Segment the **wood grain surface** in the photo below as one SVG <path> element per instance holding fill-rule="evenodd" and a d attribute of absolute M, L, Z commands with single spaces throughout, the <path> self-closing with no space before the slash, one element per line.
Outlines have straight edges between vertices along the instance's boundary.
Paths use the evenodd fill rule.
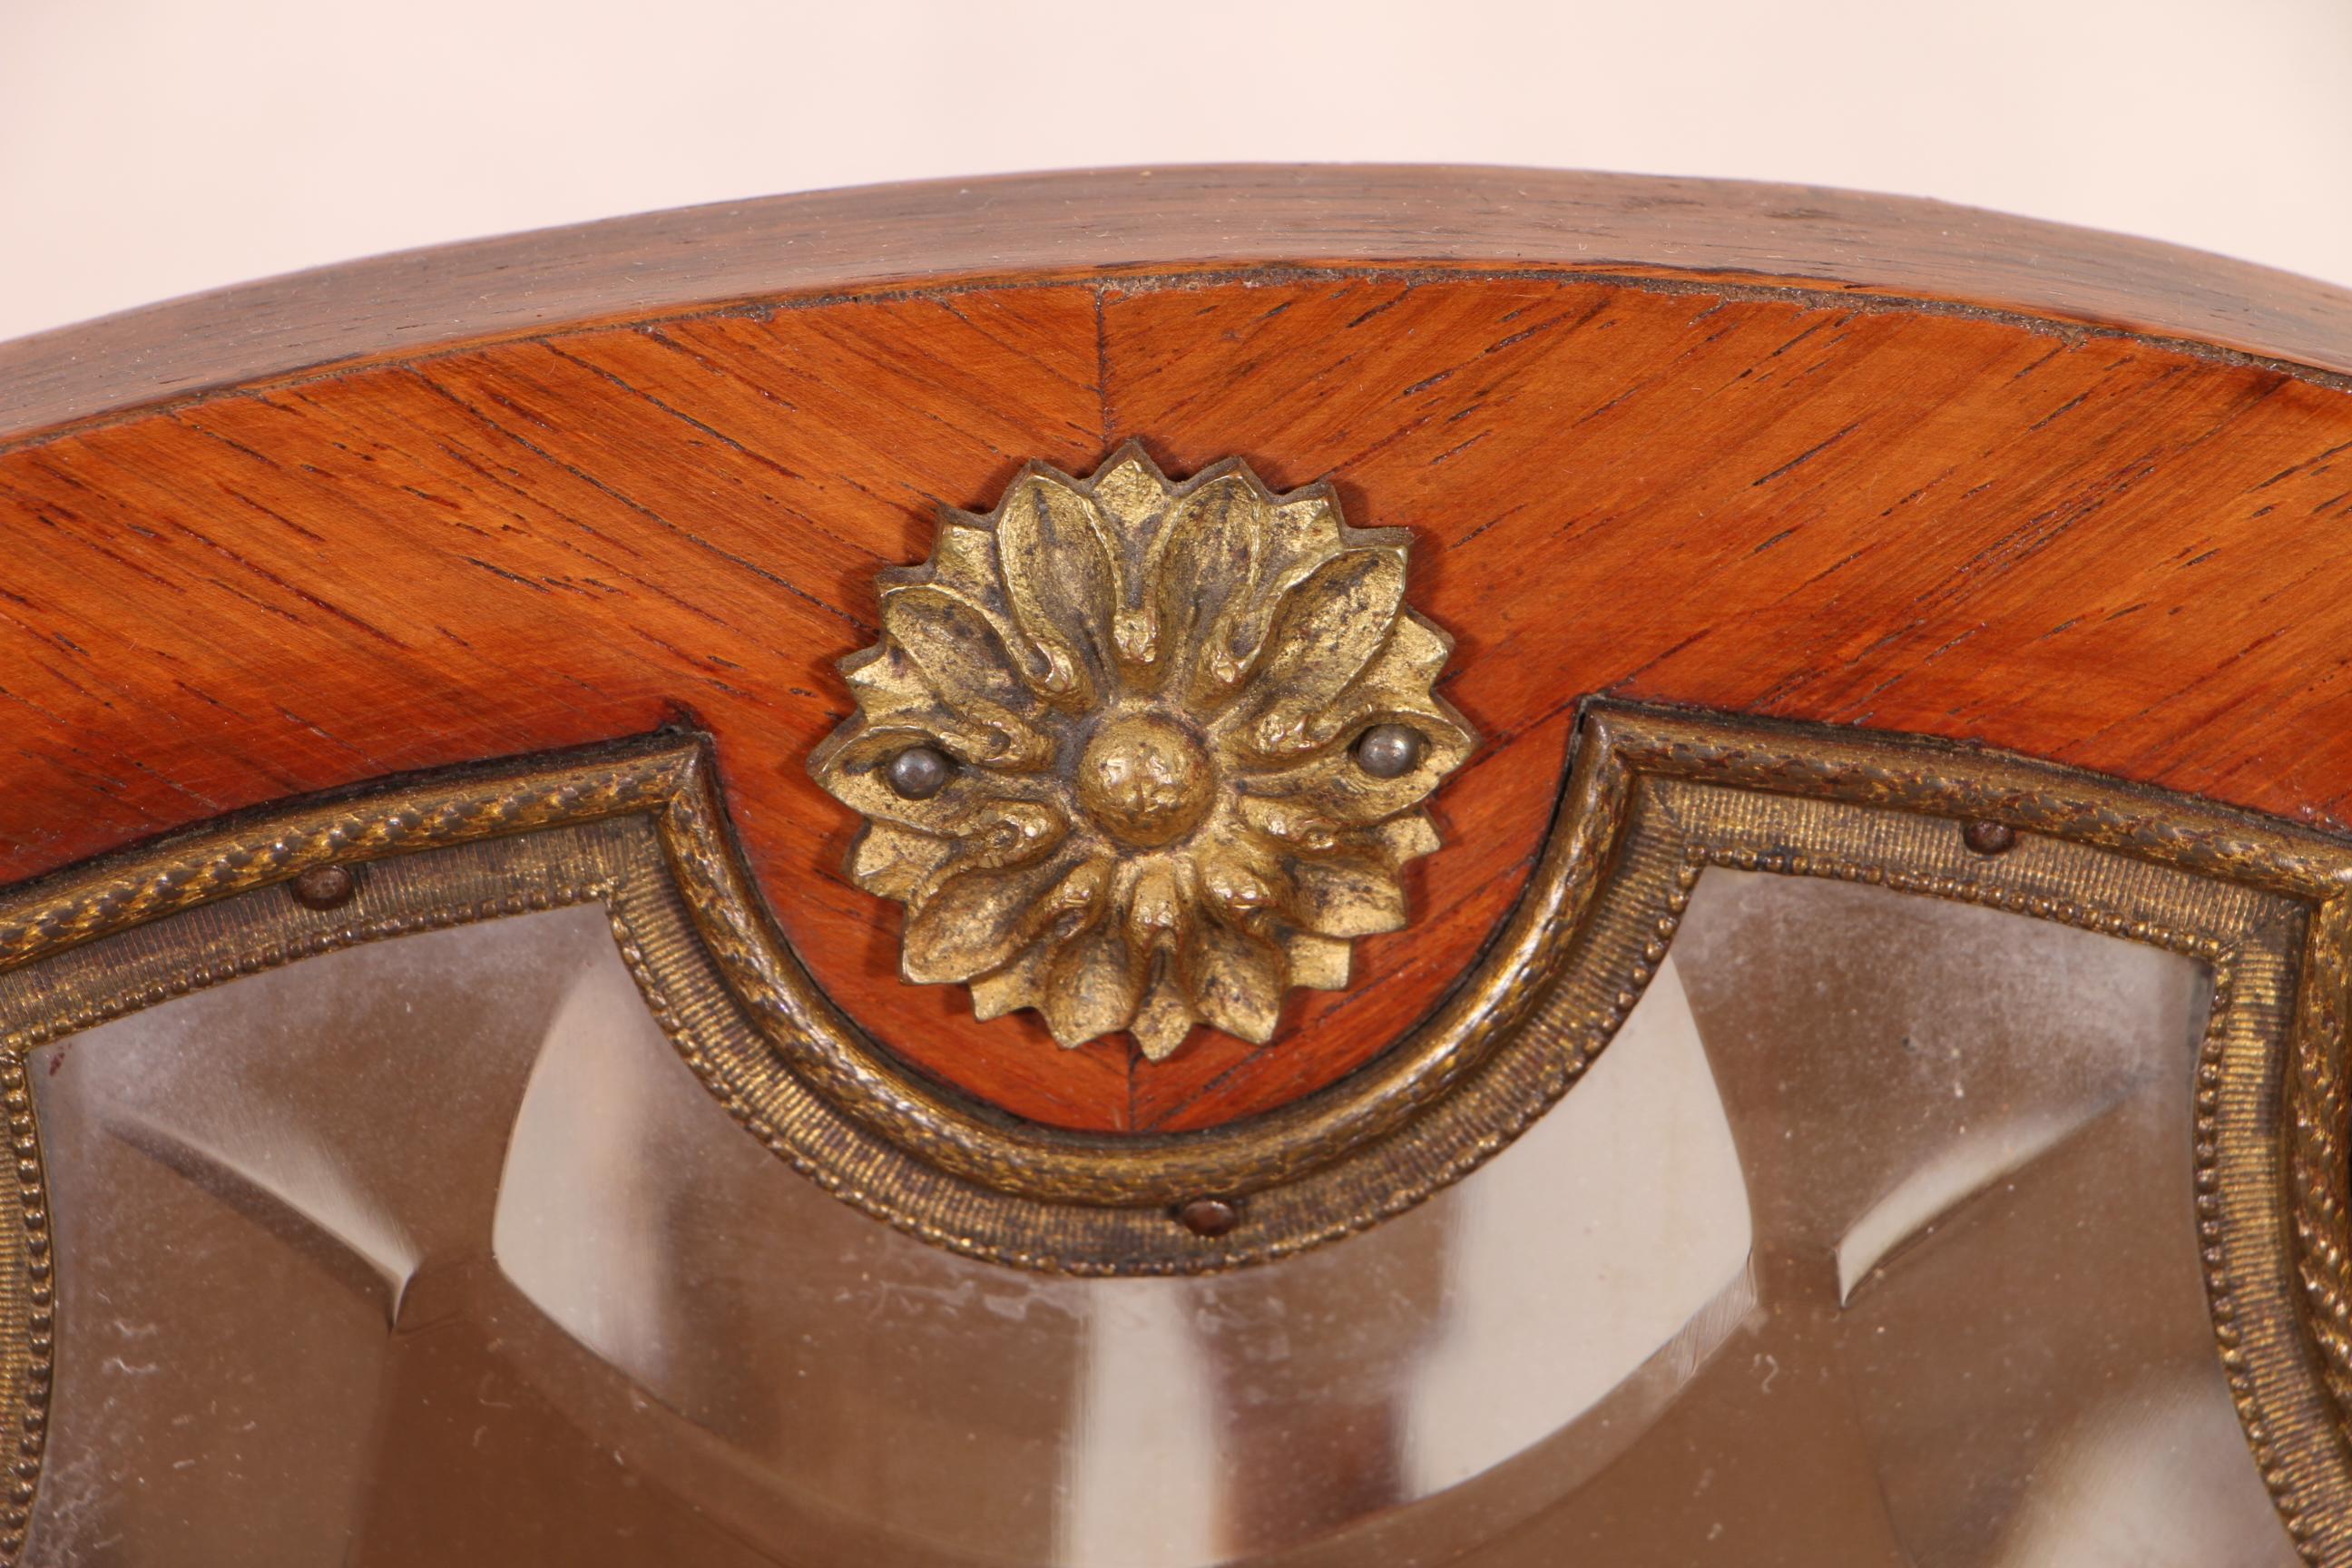
<path fill-rule="evenodd" d="M 496 341 L 423 343 L 377 321 L 333 342 L 286 339 L 284 285 L 259 286 L 260 325 L 206 335 L 237 298 L 163 308 L 0 351 L 35 424 L 112 409 L 0 454 L 0 878 L 22 878 L 226 811 L 384 774 L 695 722 L 712 732 L 742 843 L 782 924 L 821 983 L 887 1046 L 935 1075 L 1022 1116 L 1082 1130 L 1183 1129 L 1230 1121 L 1329 1083 L 1389 1044 L 1458 977 L 1510 902 L 1548 825 L 1579 700 L 1592 692 L 1936 734 L 2000 746 L 2337 827 L 2352 806 L 2352 394 L 2325 371 L 2247 360 L 2246 345 L 2312 366 L 2347 363 L 2342 296 L 2307 284 L 2222 300 L 2264 274 L 2097 237 L 2066 237 L 2085 269 L 2066 309 L 2019 281 L 2032 267 L 1897 223 L 1848 255 L 1827 244 L 1802 276 L 1853 275 L 1863 294 L 1721 277 L 1730 257 L 1770 248 L 1778 192 L 1734 187 L 1698 215 L 1681 183 L 1609 183 L 1720 236 L 1705 253 L 1635 232 L 1598 279 L 1577 255 L 1403 270 L 1374 264 L 1427 238 L 1412 202 L 1465 203 L 1454 172 L 1372 172 L 1409 195 L 1323 237 L 1342 265 L 1236 268 L 1194 228 L 1133 220 L 1132 254 L 1194 246 L 1198 266 L 1097 275 L 1004 237 L 1031 279 L 970 282 L 973 239 L 936 258 L 868 257 L 880 287 L 678 307 L 732 264 L 694 250 L 661 289 L 488 303 L 466 327 Z M 938 504 L 983 509 L 1031 457 L 1084 472 L 1130 435 L 1177 475 L 1237 454 L 1279 489 L 1331 479 L 1353 523 L 1414 531 L 1413 601 L 1459 640 L 1444 690 L 1488 743 L 1434 799 L 1446 847 L 1412 868 L 1413 925 L 1360 944 L 1355 990 L 1294 996 L 1282 1035 L 1262 1050 L 1203 1031 L 1167 1063 L 1143 1064 L 1120 1042 L 1060 1053 L 1030 1017 L 975 1023 L 961 988 L 906 986 L 895 977 L 898 908 L 853 889 L 840 874 L 854 820 L 807 778 L 805 755 L 849 707 L 832 661 L 874 640 L 874 572 L 924 556 Z M 2220 349 L 2083 324 L 2103 287 L 2117 318 L 2204 332 Z M 424 292 L 456 289 L 489 247 L 410 267 Z M 1265 206 L 1283 174 L 1182 177 Z M 1918 303 L 1876 292 L 1905 268 L 1946 283 Z M 178 387 L 255 380 L 126 416 Z M 352 362 L 331 373 L 280 374 L 306 353 Z M 648 247 L 678 232 L 671 217 L 642 220 Z M 119 357 L 148 336 L 146 384 Z"/>
<path fill-rule="evenodd" d="M 2013 311 L 2201 343 L 2352 374 L 2352 290 L 2205 253 L 1943 203 L 1797 185 L 1496 167 L 1246 165 L 1109 170 L 915 183 L 719 204 L 388 255 L 160 304 L 0 345 L 0 439 L 213 390 L 338 369 L 460 342 L 480 342 L 603 321 L 644 321 L 768 300 L 991 281 L 1086 280 L 1125 273 L 1335 266 L 1552 271 L 1822 288 L 1840 295 Z"/>

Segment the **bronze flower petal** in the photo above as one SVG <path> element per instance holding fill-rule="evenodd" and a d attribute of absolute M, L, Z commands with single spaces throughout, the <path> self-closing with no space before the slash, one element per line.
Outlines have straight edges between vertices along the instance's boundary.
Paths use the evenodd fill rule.
<path fill-rule="evenodd" d="M 1117 920 L 1096 919 L 1087 929 L 1060 942 L 1045 970 L 1040 1010 L 1057 1044 L 1067 1048 L 1129 1026 L 1142 998 L 1147 968 L 1141 954 L 1129 940 Z"/>
<path fill-rule="evenodd" d="M 1246 753 L 1271 758 L 1295 754 L 1321 742 L 1309 732 L 1308 721 L 1327 709 L 1387 644 L 1402 599 L 1405 572 L 1402 550 L 1350 550 L 1328 562 L 1285 597 L 1269 637 L 1269 651 L 1246 686 L 1234 717 L 1221 726 Z"/>
<path fill-rule="evenodd" d="M 1378 723 L 1399 723 L 1418 731 L 1424 742 L 1424 760 L 1443 774 L 1466 757 L 1474 742 L 1466 723 L 1430 689 L 1451 652 L 1451 639 L 1410 612 L 1398 619 L 1386 643 L 1357 678 L 1321 710 L 1301 716 L 1290 731 L 1296 752 L 1276 757 L 1275 762 L 1290 763 L 1308 750 L 1353 739 Z M 1236 756 L 1236 763 L 1245 766 L 1254 759 Z"/>
<path fill-rule="evenodd" d="M 854 721 L 828 741 L 814 761 L 819 782 L 828 792 L 870 819 L 893 822 L 935 835 L 954 836 L 989 819 L 985 814 L 991 806 L 1019 801 L 1050 805 L 1057 798 L 1053 784 L 1038 775 L 977 766 L 957 767 L 938 793 L 921 800 L 905 797 L 888 782 L 887 770 L 891 759 L 913 745 L 934 745 L 954 752 L 954 743 L 935 731 L 900 727 L 866 728 Z"/>
<path fill-rule="evenodd" d="M 1276 942 L 1214 920 L 1202 922 L 1197 941 L 1187 954 L 1186 977 L 1194 1005 L 1204 1021 L 1243 1040 L 1260 1045 L 1271 1039 L 1277 1024 L 1286 979 L 1283 952 Z"/>
<path fill-rule="evenodd" d="M 1445 763 L 1429 759 L 1399 778 L 1384 779 L 1369 774 L 1357 763 L 1350 746 L 1340 744 L 1294 768 L 1252 776 L 1243 781 L 1239 815 L 1253 829 L 1302 853 L 1318 853 L 1329 847 L 1338 835 L 1394 817 L 1419 805 L 1450 768 Z"/>
<path fill-rule="evenodd" d="M 1384 545 L 1402 546 L 1403 535 L 1397 531 L 1361 531 L 1346 528 L 1328 492 L 1313 489 L 1288 501 L 1271 497 L 1244 469 L 1234 476 L 1248 499 L 1252 549 L 1246 574 L 1236 574 L 1235 588 L 1212 623 L 1205 622 L 1202 652 L 1192 694 L 1205 716 L 1249 678 L 1268 645 L 1274 621 L 1290 592 L 1332 558 L 1349 548 Z"/>
<path fill-rule="evenodd" d="M 1121 596 L 1117 558 L 1106 535 L 1111 522 L 1086 495 L 1034 473 L 1018 480 L 995 514 L 1000 567 L 1015 626 L 1037 656 L 1022 671 L 1042 693 L 1067 706 L 1080 706 L 1097 700 L 1112 668 L 1112 617 Z"/>
<path fill-rule="evenodd" d="M 1198 484 L 1171 506 L 1146 562 L 1147 600 L 1154 605 L 1161 652 L 1162 689 L 1190 705 L 1213 704 L 1239 682 L 1247 654 L 1233 646 L 1253 599 L 1264 550 L 1263 506 L 1254 488 L 1238 474 L 1225 474 Z"/>
<path fill-rule="evenodd" d="M 1475 744 L 1468 726 L 1432 691 L 1451 647 L 1441 632 L 1403 608 L 1407 535 L 1347 527 L 1328 488 L 1275 496 L 1236 461 L 1175 485 L 1131 445 L 1086 481 L 1032 466 L 990 515 L 948 514 L 929 563 L 883 574 L 883 639 L 845 667 L 860 709 L 811 761 L 823 785 L 870 818 L 851 863 L 859 884 L 907 903 L 903 971 L 914 981 L 969 981 L 981 1017 L 1033 1006 L 1065 1047 L 1125 1029 L 1153 1060 L 1176 1050 L 1198 1021 L 1260 1044 L 1273 1037 L 1287 987 L 1347 984 L 1352 938 L 1401 926 L 1409 911 L 1398 868 L 1437 841 L 1422 803 Z"/>
<path fill-rule="evenodd" d="M 1400 929 L 1408 921 L 1405 892 L 1384 858 L 1359 853 L 1336 853 L 1326 857 L 1300 858 L 1288 868 L 1293 896 L 1286 901 L 1286 913 L 1308 931 L 1329 937 L 1355 938 Z"/>
<path fill-rule="evenodd" d="M 982 867 L 946 877 L 919 903 L 910 905 L 902 942 L 902 973 L 915 983 L 962 982 L 1001 968 L 1057 918 L 1084 910 L 1095 895 L 1086 881 L 1081 852 L 1074 850 L 1039 863 L 1007 869 Z"/>
<path fill-rule="evenodd" d="M 1197 855 L 1195 863 L 1202 900 L 1210 911 L 1229 924 L 1255 931 L 1278 911 L 1286 890 L 1287 879 L 1274 847 L 1253 835 L 1235 833 Z"/>
<path fill-rule="evenodd" d="M 1043 973 L 1054 952 L 1044 942 L 1031 942 L 1003 967 L 969 983 L 975 1016 L 985 1021 L 1038 1005 L 1042 995 Z"/>
<path fill-rule="evenodd" d="M 851 879 L 860 887 L 877 895 L 904 901 L 913 897 L 955 853 L 955 840 L 912 830 L 888 822 L 868 822 L 854 844 L 850 862 Z"/>
<path fill-rule="evenodd" d="M 1391 868 L 1400 868 L 1410 860 L 1435 851 L 1442 842 L 1428 812 L 1418 811 L 1385 821 L 1363 836 L 1376 842 Z"/>
<path fill-rule="evenodd" d="M 1137 1045 L 1148 1060 L 1160 1061 L 1171 1055 L 1184 1041 L 1199 1018 L 1171 961 L 1163 957 L 1129 1030 Z"/>
<path fill-rule="evenodd" d="M 951 512 L 942 519 L 930 559 L 919 567 L 892 569 L 879 574 L 877 581 L 886 593 L 902 585 L 934 584 L 982 610 L 996 624 L 1008 644 L 1011 637 L 1010 612 L 999 558 L 997 535 L 989 519 Z"/>
<path fill-rule="evenodd" d="M 888 702 L 913 698 L 913 682 L 920 682 L 921 707 L 909 700 L 906 712 L 918 722 L 931 727 L 959 759 L 1027 770 L 1042 768 L 1054 760 L 1054 741 L 1033 720 L 1038 701 L 1019 676 L 1012 656 L 997 628 L 975 604 L 942 587 L 920 584 L 890 590 L 882 599 L 883 627 L 904 656 L 903 660 L 877 660 L 851 676 L 854 687 L 868 670 L 908 663 L 912 680 L 873 681 L 878 697 Z M 877 723 L 896 714 L 874 702 L 861 702 L 867 720 Z"/>
<path fill-rule="evenodd" d="M 1324 990 L 1341 990 L 1349 984 L 1353 950 L 1349 941 L 1290 931 L 1283 938 L 1289 981 L 1294 985 Z"/>

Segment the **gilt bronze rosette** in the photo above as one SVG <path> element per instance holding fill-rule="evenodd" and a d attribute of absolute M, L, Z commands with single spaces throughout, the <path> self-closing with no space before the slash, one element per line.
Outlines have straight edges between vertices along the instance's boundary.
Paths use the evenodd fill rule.
<path fill-rule="evenodd" d="M 1066 1048 L 1125 1029 L 1149 1058 L 1167 1058 L 1200 1023 L 1256 1044 L 1272 1038 L 1289 987 L 1344 988 L 1353 938 L 1402 928 L 1409 914 L 1401 868 L 1439 844 L 1423 802 L 1476 743 L 1469 725 L 1432 689 L 1449 657 L 1451 639 L 1405 605 L 1409 539 L 1404 530 L 1350 528 L 1328 486 L 1275 494 L 1237 459 L 1173 483 L 1132 443 L 1086 479 L 1032 464 L 988 515 L 946 510 L 929 562 L 880 577 L 882 639 L 843 664 L 859 709 L 812 756 L 815 778 L 867 819 L 851 857 L 858 886 L 906 904 L 901 971 L 909 982 L 966 984 L 982 1018 L 1034 1007 Z"/>

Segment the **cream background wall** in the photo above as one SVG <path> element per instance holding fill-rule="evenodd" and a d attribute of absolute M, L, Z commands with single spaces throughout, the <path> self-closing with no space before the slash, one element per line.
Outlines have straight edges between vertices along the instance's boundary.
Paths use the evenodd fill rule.
<path fill-rule="evenodd" d="M 1786 180 L 1924 195 L 2159 237 L 2352 284 L 2352 5 L 2343 0 L 1748 0 L 1638 5 L 1503 0 L 1204 0 L 1148 7 L 1066 0 L 404 0 L 395 6 L 241 0 L 0 0 L 0 338 L 178 294 L 373 252 L 684 204 L 875 181 L 1066 166 L 1241 160 L 1484 162 Z"/>

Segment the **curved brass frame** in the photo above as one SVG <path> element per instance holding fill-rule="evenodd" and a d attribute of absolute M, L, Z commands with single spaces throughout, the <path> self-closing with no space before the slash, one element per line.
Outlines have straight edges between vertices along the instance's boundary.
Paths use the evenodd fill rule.
<path fill-rule="evenodd" d="M 1446 1093 L 1526 1019 L 1577 930 L 1568 913 L 1591 894 L 1595 843 L 1606 845 L 1614 824 L 1604 812 L 1577 812 L 1572 832 L 1558 834 L 1501 940 L 1444 1005 L 1372 1067 L 1300 1105 L 1231 1127 L 1184 1135 L 1097 1136 L 1033 1126 L 973 1105 L 916 1077 L 878 1047 L 817 988 L 766 914 L 731 844 L 708 747 L 695 736 L 657 735 L 579 752 L 399 781 L 273 813 L 247 816 L 101 859 L 0 897 L 0 973 L 37 962 L 78 944 L 217 899 L 289 879 L 318 866 L 355 863 L 627 814 L 649 816 L 700 936 L 780 1057 L 833 1106 L 948 1173 L 991 1190 L 1046 1203 L 1157 1207 L 1207 1194 L 1242 1197 L 1298 1178 L 1402 1126 Z"/>
<path fill-rule="evenodd" d="M 2347 1222 L 2347 984 L 2352 984 L 2352 847 L 2320 833 L 2029 761 L 1906 738 L 1591 703 L 1553 829 L 1524 896 L 1475 968 L 1428 1020 L 1368 1069 L 1288 1110 L 1211 1133 L 1127 1141 L 1039 1130 L 957 1100 L 898 1067 L 817 991 L 764 914 L 731 847 L 707 747 L 681 733 L 416 780 L 231 821 L 118 855 L 0 897 L 0 1068 L 18 1155 L 24 1225 L 0 1227 L 0 1412 L 13 1412 L 21 1468 L 0 1521 L 0 1561 L 23 1531 L 42 1440 L 52 1301 L 39 1148 L 21 1064 L 32 1046 L 106 1016 L 348 941 L 526 908 L 566 887 L 606 901 L 625 955 L 684 1058 L 749 1131 L 838 1196 L 928 1241 L 1008 1264 L 1089 1273 L 1199 1271 L 1266 1260 L 1377 1224 L 1491 1158 L 1571 1085 L 1611 1038 L 1663 960 L 1691 889 L 1708 865 L 1860 880 L 2071 923 L 2181 952 L 2210 966 L 2215 996 L 2196 1089 L 2195 1182 L 2217 1343 L 2255 1456 L 2307 1561 L 2352 1566 L 2352 1222 Z M 155 942 L 133 986 L 107 955 L 154 921 L 333 864 L 385 860 L 342 925 L 276 895 L 249 944 L 190 973 Z M 1232 1233 L 1205 1238 L 1175 1223 L 1169 1206 L 1204 1194 L 1242 1200 Z M 2014 847 L 1990 857 L 1964 841 L 1958 823 L 2001 824 Z M 537 890 L 486 903 L 478 896 L 491 870 Z M 45 963 L 95 942 L 89 963 Z"/>

